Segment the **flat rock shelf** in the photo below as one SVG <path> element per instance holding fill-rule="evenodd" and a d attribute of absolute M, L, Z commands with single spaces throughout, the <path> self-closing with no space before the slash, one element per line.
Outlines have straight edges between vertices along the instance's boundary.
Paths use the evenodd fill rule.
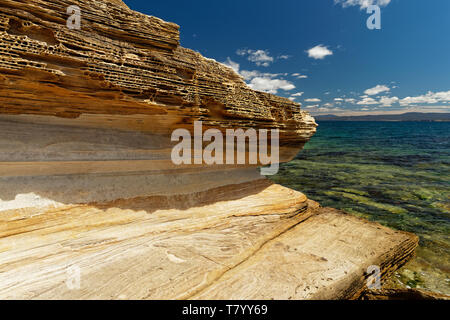
<path fill-rule="evenodd" d="M 3 212 L 0 221 L 0 299 L 339 299 L 356 298 L 366 287 L 366 269 L 372 265 L 379 265 L 384 277 L 403 264 L 413 255 L 418 239 L 413 235 L 383 227 L 329 208 L 321 208 L 302 194 L 264 180 L 215 188 L 199 194 L 145 197 L 117 201 L 113 203 L 77 205 L 42 210 Z M 81 288 L 71 290 L 66 286 L 67 269 L 74 266 L 80 268 Z M 184 208 L 172 208 L 172 203 L 184 204 Z"/>

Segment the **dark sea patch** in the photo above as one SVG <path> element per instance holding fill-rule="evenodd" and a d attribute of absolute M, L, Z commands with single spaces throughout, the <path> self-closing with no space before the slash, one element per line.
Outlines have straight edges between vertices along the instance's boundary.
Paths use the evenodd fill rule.
<path fill-rule="evenodd" d="M 450 294 L 449 266 L 450 260 L 450 122 L 334 122 L 326 121 L 319 123 L 318 132 L 293 161 L 282 166 L 278 175 L 272 178 L 276 182 L 300 191 L 325 206 L 334 207 L 397 229 L 416 233 L 420 238 L 420 247 L 414 260 L 399 271 L 391 281 L 392 285 L 424 288 Z"/>

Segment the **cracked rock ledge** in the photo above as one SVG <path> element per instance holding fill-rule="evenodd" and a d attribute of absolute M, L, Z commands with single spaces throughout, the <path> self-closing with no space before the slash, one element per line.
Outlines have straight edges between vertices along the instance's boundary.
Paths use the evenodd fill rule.
<path fill-rule="evenodd" d="M 315 120 L 297 104 L 283 98 L 252 90 L 232 69 L 179 46 L 179 26 L 130 10 L 122 1 L 90 0 L 0 0 L 0 299 L 357 299 L 366 288 L 367 270 L 372 264 L 380 267 L 384 279 L 411 258 L 418 243 L 417 236 L 384 227 L 329 208 L 323 208 L 301 193 L 273 183 L 260 175 L 257 165 L 174 165 L 171 160 L 171 133 L 180 127 L 194 133 L 194 121 L 202 121 L 204 129 L 279 129 L 280 162 L 291 161 L 316 131 Z M 68 30 L 66 8 L 75 4 L 81 9 L 81 30 Z M 69 270 L 79 270 L 79 287 L 68 286 Z"/>

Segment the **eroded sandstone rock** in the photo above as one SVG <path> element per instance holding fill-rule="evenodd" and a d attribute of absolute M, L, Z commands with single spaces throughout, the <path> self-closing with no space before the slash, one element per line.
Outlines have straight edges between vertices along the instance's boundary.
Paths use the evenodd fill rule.
<path fill-rule="evenodd" d="M 353 298 L 364 289 L 367 266 L 378 264 L 386 275 L 409 259 L 417 243 L 418 238 L 327 209 L 321 209 L 301 193 L 272 183 L 260 176 L 255 165 L 174 165 L 170 157 L 173 144 L 169 137 L 175 129 L 184 128 L 192 132 L 194 121 L 202 121 L 205 128 L 217 128 L 223 132 L 231 128 L 280 129 L 280 162 L 291 160 L 315 132 L 316 123 L 299 105 L 283 98 L 251 90 L 233 70 L 179 45 L 178 25 L 132 11 L 120 1 L 0 0 L 0 298 L 77 299 L 128 299 L 249 298 L 264 299 Z M 82 10 L 81 30 L 68 30 L 66 7 L 76 4 Z M 68 270 L 72 268 L 80 271 L 80 287 L 67 285 Z"/>
<path fill-rule="evenodd" d="M 217 128 L 280 128 L 282 145 L 294 147 L 296 151 L 315 133 L 316 123 L 306 112 L 300 110 L 300 105 L 276 96 L 251 90 L 233 70 L 213 60 L 204 58 L 198 53 L 179 46 L 178 25 L 132 11 L 119 1 L 66 1 L 62 0 L 42 1 L 15 1 L 3 0 L 0 5 L 0 30 L 2 34 L 0 67 L 2 71 L 0 95 L 2 99 L 1 114 L 54 116 L 67 119 L 74 118 L 105 122 L 123 129 L 141 130 L 161 134 L 171 133 L 176 128 L 185 127 L 190 129 L 195 120 L 202 120 L 205 126 Z M 66 27 L 66 8 L 75 3 L 81 10 L 81 30 L 71 30 Z"/>

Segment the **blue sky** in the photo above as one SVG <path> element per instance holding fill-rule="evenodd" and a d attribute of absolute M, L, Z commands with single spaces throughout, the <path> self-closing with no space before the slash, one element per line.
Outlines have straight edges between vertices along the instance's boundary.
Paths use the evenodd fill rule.
<path fill-rule="evenodd" d="M 173 0 L 158 1 L 138 0 L 124 0 L 130 8 L 180 25 L 181 45 L 200 52 L 206 57 L 228 64 L 238 70 L 252 88 L 286 97 L 302 104 L 303 108 L 314 114 L 365 114 L 398 113 L 409 111 L 436 112 L 450 112 L 450 0 L 207 0 L 193 0 L 189 1 Z M 366 22 L 371 15 L 366 12 L 368 4 L 378 4 L 381 9 L 381 30 L 368 30 Z"/>

